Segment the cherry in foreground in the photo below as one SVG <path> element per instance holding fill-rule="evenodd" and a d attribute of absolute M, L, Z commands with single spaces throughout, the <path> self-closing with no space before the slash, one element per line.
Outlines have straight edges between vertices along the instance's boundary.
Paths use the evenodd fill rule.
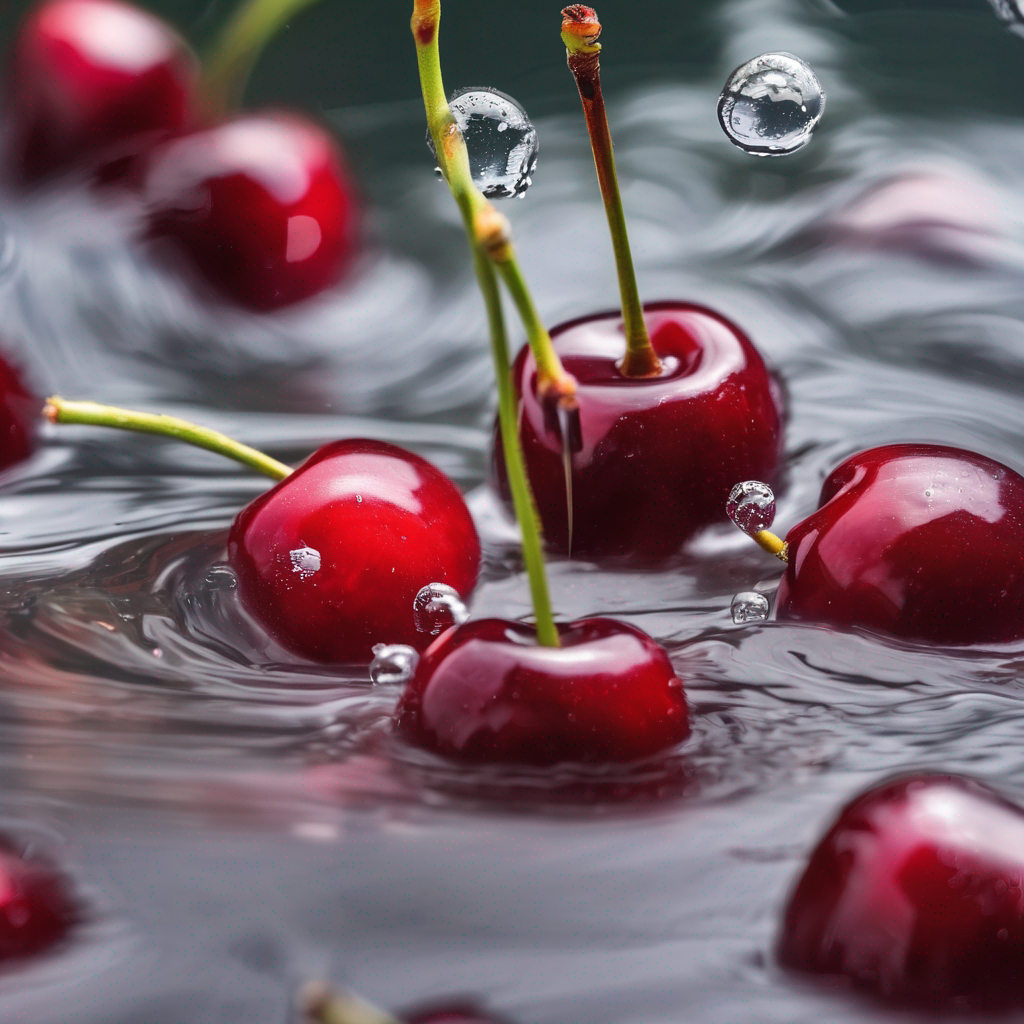
<path fill-rule="evenodd" d="M 662 753 L 688 737 L 690 726 L 684 691 L 663 649 L 639 629 L 610 619 L 594 618 L 559 626 L 560 648 L 540 645 L 531 626 L 495 619 L 476 620 L 444 633 L 424 654 L 396 710 L 396 729 L 409 743 L 461 762 L 548 765 L 564 762 L 587 763 L 631 762 Z"/>
<path fill-rule="evenodd" d="M 946 1010 L 1005 1009 L 1024 1006 L 1024 812 L 984 787 L 966 779 L 944 775 L 914 775 L 887 782 L 849 803 L 816 849 L 787 906 L 778 946 L 779 961 L 791 970 L 825 976 L 895 1003 Z"/>
<path fill-rule="evenodd" d="M 33 395 L 18 372 L 0 356 L 0 471 L 27 458 L 35 448 L 36 425 L 39 417 L 40 399 Z"/>
<path fill-rule="evenodd" d="M 65 880 L 50 867 L 24 859 L 8 847 L 0 845 L 0 962 L 40 954 L 66 937 L 78 918 L 78 912 Z"/>
<path fill-rule="evenodd" d="M 414 603 L 419 590 L 431 583 L 446 583 L 464 597 L 475 587 L 481 548 L 473 521 L 458 488 L 442 473 L 421 457 L 381 441 L 343 440 L 322 447 L 288 477 L 244 508 L 233 523 L 228 542 L 229 560 L 237 575 L 240 599 L 278 642 L 299 655 L 320 662 L 370 662 L 374 644 L 407 644 L 422 650 L 434 637 L 417 626 Z"/>
<path fill-rule="evenodd" d="M 264 112 L 237 118 L 173 139 L 150 154 L 143 187 L 150 237 L 168 240 L 209 284 L 239 304 L 260 311 L 272 310 L 309 298 L 336 282 L 355 254 L 358 206 L 338 149 L 326 131 L 306 119 L 287 113 Z"/>
<path fill-rule="evenodd" d="M 113 0 L 51 0 L 33 9 L 18 32 L 11 59 L 8 82 L 8 112 L 11 132 L 9 161 L 16 176 L 27 184 L 89 161 L 107 161 L 134 155 L 161 136 L 180 130 L 192 119 L 198 65 L 182 40 L 165 23 L 136 7 Z"/>

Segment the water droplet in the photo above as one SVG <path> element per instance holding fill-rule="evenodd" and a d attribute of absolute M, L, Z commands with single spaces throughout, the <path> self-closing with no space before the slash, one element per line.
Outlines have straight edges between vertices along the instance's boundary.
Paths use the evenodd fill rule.
<path fill-rule="evenodd" d="M 469 619 L 468 609 L 455 589 L 445 584 L 433 583 L 424 587 L 416 594 L 413 605 L 415 626 L 420 632 L 436 635 L 453 625 L 461 625 Z"/>
<path fill-rule="evenodd" d="M 774 521 L 776 512 L 775 496 L 771 488 L 762 482 L 754 481 L 745 481 L 734 486 L 727 499 L 726 510 L 728 516 L 737 527 L 746 534 L 751 535 L 770 528 Z"/>
<path fill-rule="evenodd" d="M 302 579 L 307 579 L 320 570 L 321 566 L 321 556 L 319 551 L 307 546 L 289 552 L 293 572 L 299 573 Z"/>
<path fill-rule="evenodd" d="M 756 592 L 749 591 L 736 594 L 731 603 L 731 614 L 733 622 L 738 625 L 753 622 L 763 621 L 768 618 L 770 605 L 766 596 Z"/>
<path fill-rule="evenodd" d="M 495 89 L 474 87 L 460 90 L 452 94 L 449 103 L 457 125 L 465 139 L 474 181 L 487 198 L 494 199 L 521 197 L 530 186 L 536 166 L 539 146 L 536 131 L 523 108 L 511 97 Z M 428 131 L 427 142 L 432 154 L 436 155 L 432 139 Z"/>
<path fill-rule="evenodd" d="M 824 111 L 825 95 L 812 69 L 804 62 L 791 54 L 780 52 L 763 54 L 737 68 L 729 78 L 719 99 L 718 114 L 723 130 L 734 144 L 749 153 L 760 156 L 778 156 L 791 154 L 807 145 Z"/>
<path fill-rule="evenodd" d="M 377 644 L 373 648 L 374 657 L 369 668 L 370 679 L 374 685 L 400 685 L 410 681 L 415 673 L 419 658 L 417 651 L 410 646 Z"/>

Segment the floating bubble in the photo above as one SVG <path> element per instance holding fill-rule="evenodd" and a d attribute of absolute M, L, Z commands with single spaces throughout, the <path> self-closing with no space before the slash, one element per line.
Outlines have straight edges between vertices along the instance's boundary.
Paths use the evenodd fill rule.
<path fill-rule="evenodd" d="M 731 610 L 732 620 L 736 625 L 767 620 L 769 613 L 770 605 L 766 596 L 756 592 L 748 591 L 736 594 L 731 603 Z"/>
<path fill-rule="evenodd" d="M 488 199 L 522 197 L 530 186 L 537 162 L 539 147 L 536 131 L 521 105 L 507 94 L 491 88 L 472 87 L 460 90 L 451 95 L 449 103 L 454 119 L 466 142 L 474 182 Z M 427 143 L 436 160 L 436 153 L 432 138 L 428 130 Z"/>
<path fill-rule="evenodd" d="M 461 625 L 469 619 L 469 612 L 459 593 L 453 588 L 445 584 L 433 583 L 422 588 L 415 597 L 413 605 L 415 626 L 420 632 L 436 635 L 453 625 Z"/>
<path fill-rule="evenodd" d="M 725 505 L 727 514 L 734 524 L 746 534 L 751 535 L 770 528 L 775 520 L 776 506 L 774 493 L 768 485 L 758 481 L 746 481 L 733 486 Z"/>
<path fill-rule="evenodd" d="M 418 652 L 410 646 L 377 644 L 373 648 L 374 657 L 369 668 L 370 679 L 374 685 L 400 685 L 409 682 L 415 673 L 419 658 Z"/>
<path fill-rule="evenodd" d="M 719 99 L 718 114 L 723 130 L 734 144 L 749 153 L 760 156 L 781 156 L 796 152 L 807 144 L 824 111 L 825 95 L 812 69 L 804 62 L 791 54 L 780 52 L 763 54 L 737 68 L 729 78 Z"/>

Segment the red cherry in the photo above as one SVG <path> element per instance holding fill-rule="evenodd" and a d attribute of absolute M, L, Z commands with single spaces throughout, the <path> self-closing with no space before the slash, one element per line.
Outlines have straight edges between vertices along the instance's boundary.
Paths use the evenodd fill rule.
<path fill-rule="evenodd" d="M 402 1019 L 408 1024 L 499 1024 L 493 1017 L 485 1016 L 471 1004 L 459 1003 L 404 1014 Z"/>
<path fill-rule="evenodd" d="M 240 511 L 229 534 L 228 556 L 237 576 L 239 597 L 280 644 L 309 659 L 325 662 L 369 662 L 376 643 L 406 644 L 423 649 L 434 637 L 417 629 L 413 609 L 415 596 L 424 586 L 436 582 L 449 584 L 465 598 L 476 584 L 481 550 L 473 521 L 459 491 L 447 477 L 422 458 L 385 442 L 352 438 L 323 446 L 288 477 Z"/>
<path fill-rule="evenodd" d="M 814 852 L 786 910 L 778 950 L 779 960 L 790 969 L 836 977 L 891 1001 L 962 1010 L 1024 1005 L 1024 812 L 977 783 L 943 774 L 900 778 L 869 791 L 848 805 Z"/>
<path fill-rule="evenodd" d="M 27 861 L 9 849 L 0 849 L 0 961 L 35 955 L 54 945 L 65 937 L 77 920 L 78 914 L 64 879 L 50 868 L 38 863 Z"/>
<path fill-rule="evenodd" d="M 39 420 L 43 402 L 28 389 L 18 373 L 0 357 L 0 469 L 4 469 L 28 457 L 35 447 L 36 426 Z"/>
<path fill-rule="evenodd" d="M 848 627 L 854 624 L 902 637 L 951 644 L 1002 642 L 1024 638 L 1024 478 L 992 459 L 956 448 L 919 444 L 896 444 L 868 450 L 846 460 L 825 480 L 818 510 L 788 533 L 789 561 L 778 594 L 777 617 Z"/>
<path fill-rule="evenodd" d="M 597 314 L 560 325 L 550 333 L 566 370 L 577 378 L 582 448 L 572 456 L 573 526 L 571 553 L 584 558 L 624 557 L 649 562 L 668 558 L 701 527 L 724 519 L 725 500 L 736 480 L 774 478 L 782 439 L 781 403 L 777 386 L 751 342 L 735 325 L 709 309 L 682 303 L 649 303 L 643 308 L 652 343 L 666 369 L 658 378 L 626 378 L 616 368 L 626 346 L 619 312 Z M 545 405 L 538 399 L 536 363 L 526 348 L 515 361 L 514 376 L 522 407 L 520 436 L 547 543 L 559 551 L 570 550 L 562 441 L 547 426 Z M 500 486 L 508 501 L 508 491 L 499 444 L 496 462 Z"/>
<path fill-rule="evenodd" d="M 358 207 L 337 147 L 324 129 L 293 114 L 266 112 L 244 116 L 174 139 L 152 152 L 145 174 L 144 189 L 151 236 L 171 240 L 196 267 L 204 279 L 239 303 L 257 310 L 270 310 L 306 299 L 335 283 L 355 253 Z"/>
<path fill-rule="evenodd" d="M 663 649 L 639 629 L 610 619 L 592 617 L 559 627 L 561 648 L 538 646 L 532 627 L 499 619 L 476 620 L 445 632 L 425 653 L 396 710 L 396 729 L 412 744 L 462 762 L 550 765 L 561 762 L 629 762 L 654 755 L 678 744 L 690 733 L 684 690 Z"/>
<path fill-rule="evenodd" d="M 11 128 L 11 163 L 20 179 L 29 183 L 83 161 L 121 157 L 137 153 L 163 134 L 179 130 L 191 119 L 198 66 L 183 42 L 165 23 L 145 12 L 116 0 L 51 0 L 33 9 L 16 38 L 9 74 L 9 101 Z"/>

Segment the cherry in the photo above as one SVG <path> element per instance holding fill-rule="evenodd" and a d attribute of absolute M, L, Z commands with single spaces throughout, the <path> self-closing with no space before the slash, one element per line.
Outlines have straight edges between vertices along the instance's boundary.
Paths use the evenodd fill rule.
<path fill-rule="evenodd" d="M 144 179 L 144 195 L 148 208 L 148 231 L 152 237 L 167 239 L 194 265 L 203 278 L 236 302 L 257 310 L 271 310 L 306 299 L 335 283 L 355 253 L 358 209 L 338 148 L 324 129 L 291 113 L 264 112 L 238 117 L 171 140 L 151 153 Z"/>
<path fill-rule="evenodd" d="M 114 0 L 50 0 L 32 10 L 16 37 L 9 75 L 8 101 L 11 126 L 10 161 L 17 177 L 28 184 L 86 160 L 117 158 L 137 153 L 161 135 L 182 129 L 191 119 L 198 66 L 186 46 L 170 27 L 146 12 Z"/>
<path fill-rule="evenodd" d="M 425 1010 L 403 1014 L 402 1019 L 408 1024 L 499 1024 L 491 1015 L 485 1017 L 479 1009 L 468 1003 L 455 1004 L 440 1006 Z"/>
<path fill-rule="evenodd" d="M 35 955 L 44 951 L 64 938 L 76 922 L 78 913 L 65 880 L 49 867 L 25 859 L 9 847 L 0 845 L 0 961 Z"/>
<path fill-rule="evenodd" d="M 890 1001 L 950 1009 L 1024 1007 L 1024 812 L 975 782 L 954 776 L 923 774 L 892 780 L 863 794 L 846 807 L 815 850 L 787 906 L 778 946 L 779 961 L 793 970 L 837 977 Z"/>
<path fill-rule="evenodd" d="M 581 445 L 572 458 L 572 530 L 570 535 L 562 438 L 552 429 L 545 401 L 538 393 L 536 363 L 530 350 L 524 348 L 515 362 L 514 378 L 521 400 L 520 435 L 547 542 L 557 550 L 595 559 L 627 557 L 635 561 L 657 562 L 670 556 L 701 527 L 724 519 L 725 501 L 736 479 L 774 477 L 783 439 L 780 390 L 753 345 L 738 327 L 709 309 L 687 303 L 663 302 L 644 305 L 644 317 L 654 349 L 662 362 L 662 372 L 656 377 L 625 377 L 617 367 L 623 351 L 623 320 L 617 312 L 601 313 L 562 324 L 550 333 L 565 369 L 576 378 Z M 500 449 L 496 462 L 500 488 L 507 499 L 508 491 Z"/>
<path fill-rule="evenodd" d="M 321 662 L 369 662 L 375 643 L 407 644 L 422 650 L 434 637 L 416 629 L 413 607 L 415 596 L 427 583 L 447 583 L 465 597 L 475 587 L 481 547 L 469 512 L 455 484 L 425 460 L 393 445 L 373 440 L 353 439 L 334 442 L 319 449 L 288 477 L 249 504 L 237 515 L 228 539 L 229 561 L 237 575 L 239 597 L 276 640 L 299 655 Z"/>
<path fill-rule="evenodd" d="M 27 387 L 18 372 L 7 362 L 0 357 L 0 469 L 4 469 L 28 457 L 35 447 L 36 425 L 38 421 L 41 402 Z"/>
<path fill-rule="evenodd" d="M 824 481 L 819 508 L 788 534 L 788 564 L 778 592 L 778 618 L 831 624 L 838 627 L 861 626 L 906 638 L 950 644 L 993 643 L 1024 638 L 1024 477 L 990 458 L 956 448 L 922 444 L 895 444 L 868 450 L 846 460 Z"/>
<path fill-rule="evenodd" d="M 396 730 L 412 744 L 462 762 L 548 765 L 563 762 L 629 762 L 660 753 L 684 740 L 691 730 L 683 688 L 662 648 L 638 628 L 605 618 L 590 618 L 559 626 L 560 648 L 539 645 L 532 626 L 495 619 L 476 620 L 444 632 L 423 655 L 396 711 Z"/>

